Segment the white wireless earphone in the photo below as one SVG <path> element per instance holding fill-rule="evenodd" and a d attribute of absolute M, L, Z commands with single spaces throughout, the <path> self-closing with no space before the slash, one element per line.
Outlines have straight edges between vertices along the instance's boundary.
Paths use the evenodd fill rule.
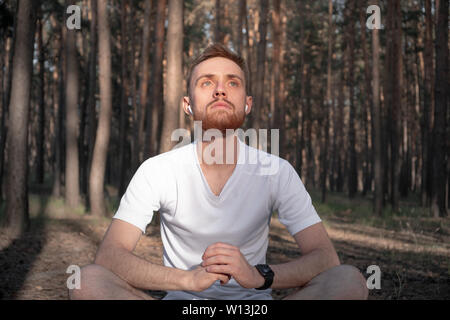
<path fill-rule="evenodd" d="M 245 108 L 245 112 L 249 111 L 248 110 L 248 105 L 246 104 Z"/>

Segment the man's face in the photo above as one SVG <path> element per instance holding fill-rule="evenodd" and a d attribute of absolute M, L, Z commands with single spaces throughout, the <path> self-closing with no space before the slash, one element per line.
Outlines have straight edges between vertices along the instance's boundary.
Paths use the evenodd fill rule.
<path fill-rule="evenodd" d="M 218 129 L 224 132 L 227 129 L 239 129 L 245 120 L 245 115 L 250 112 L 252 99 L 251 97 L 246 96 L 244 71 L 234 62 L 226 58 L 216 57 L 202 62 L 195 67 L 192 74 L 190 86 L 191 97 L 184 97 L 184 108 L 186 112 L 189 103 L 193 111 L 195 121 L 202 121 L 202 127 L 204 131 L 213 128 Z M 245 107 L 246 103 L 249 107 L 245 113 Z"/>

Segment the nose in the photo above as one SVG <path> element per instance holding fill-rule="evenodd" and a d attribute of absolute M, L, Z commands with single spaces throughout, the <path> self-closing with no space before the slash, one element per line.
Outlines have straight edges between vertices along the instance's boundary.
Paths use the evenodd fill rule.
<path fill-rule="evenodd" d="M 215 99 L 226 98 L 227 96 L 227 95 L 222 84 L 219 82 L 216 88 L 216 89 L 213 94 Z"/>

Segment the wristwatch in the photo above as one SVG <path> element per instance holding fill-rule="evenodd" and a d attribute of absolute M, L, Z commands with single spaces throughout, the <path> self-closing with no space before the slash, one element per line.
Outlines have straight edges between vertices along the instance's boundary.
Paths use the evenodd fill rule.
<path fill-rule="evenodd" d="M 257 288 L 254 289 L 259 290 L 264 290 L 268 288 L 272 285 L 274 276 L 274 273 L 272 269 L 266 264 L 257 264 L 259 265 L 255 265 L 255 267 L 258 271 L 264 278 L 265 279 L 265 283 L 261 287 Z"/>

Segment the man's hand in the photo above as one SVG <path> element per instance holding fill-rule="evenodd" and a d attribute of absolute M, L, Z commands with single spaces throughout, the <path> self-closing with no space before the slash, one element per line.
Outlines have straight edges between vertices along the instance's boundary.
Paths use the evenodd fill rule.
<path fill-rule="evenodd" d="M 206 249 L 202 257 L 203 261 L 201 265 L 206 268 L 207 272 L 218 274 L 226 274 L 232 276 L 243 288 L 258 288 L 264 284 L 264 278 L 259 273 L 254 266 L 251 266 L 240 251 L 238 247 L 233 246 L 229 244 L 219 242 L 211 245 Z"/>
<path fill-rule="evenodd" d="M 197 292 L 202 291 L 210 287 L 215 281 L 220 280 L 222 285 L 228 283 L 230 278 L 226 274 L 211 273 L 206 271 L 206 268 L 200 266 L 195 269 L 190 271 L 189 270 L 188 286 L 188 290 Z"/>

